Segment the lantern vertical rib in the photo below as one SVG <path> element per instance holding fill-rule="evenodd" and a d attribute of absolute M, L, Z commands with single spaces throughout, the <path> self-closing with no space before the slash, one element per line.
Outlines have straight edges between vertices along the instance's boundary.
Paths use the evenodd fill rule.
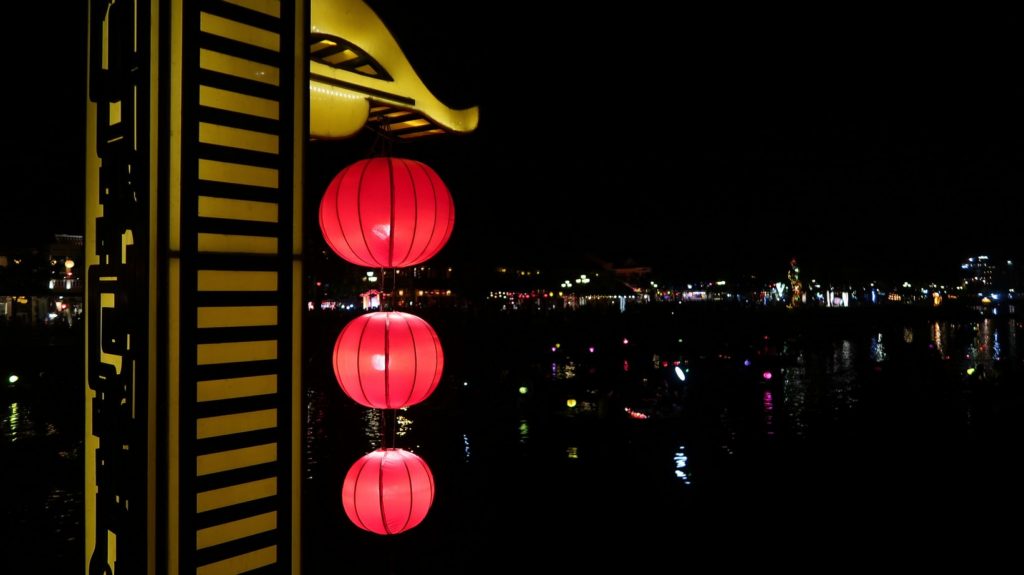
<path fill-rule="evenodd" d="M 395 194 L 394 171 L 391 157 L 386 158 L 388 170 L 389 193 L 390 203 L 390 209 L 388 241 L 388 267 L 394 268 L 394 240 L 396 228 L 396 207 Z"/>
<path fill-rule="evenodd" d="M 433 201 L 434 206 L 433 215 L 434 220 L 431 225 L 430 232 L 427 243 L 419 255 L 421 257 L 427 248 L 433 240 L 439 218 L 438 211 L 438 193 L 434 184 L 433 178 L 424 170 L 423 171 L 430 186 L 431 192 L 431 198 Z"/>
<path fill-rule="evenodd" d="M 384 447 L 385 451 L 382 459 L 378 465 L 378 490 L 377 488 L 378 497 L 379 513 L 382 520 L 382 524 L 384 531 L 388 534 L 392 534 L 387 518 L 387 512 L 385 502 L 385 495 L 383 487 L 385 483 L 384 480 L 384 467 L 387 460 L 388 451 L 386 451 L 387 447 Z"/>
<path fill-rule="evenodd" d="M 408 507 L 411 511 L 415 506 L 415 494 L 412 488 L 413 484 L 413 480 L 411 472 L 409 468 L 408 462 L 402 459 L 402 468 L 405 474 L 406 481 L 410 488 L 408 491 Z M 412 520 L 414 518 L 412 513 L 410 513 L 405 516 L 405 521 L 401 528 L 397 532 L 402 532 L 409 528 L 409 524 Z"/>
<path fill-rule="evenodd" d="M 440 339 L 435 332 L 430 334 L 431 336 L 431 340 L 434 345 L 434 372 L 430 380 L 431 382 L 440 381 L 440 373 L 443 369 L 443 356 L 440 356 L 438 350 L 441 349 Z M 435 385 L 432 382 L 431 385 Z"/>
<path fill-rule="evenodd" d="M 355 474 L 355 479 L 352 486 L 353 498 L 353 509 L 359 526 L 365 528 L 366 522 L 363 518 L 360 512 L 360 506 L 356 503 L 360 499 L 358 498 L 360 482 L 362 478 L 363 472 L 370 461 L 365 457 L 357 461 L 356 465 L 360 465 Z"/>
<path fill-rule="evenodd" d="M 384 401 L 386 406 L 391 407 L 390 388 L 390 335 L 390 312 L 385 312 L 384 321 Z"/>
<path fill-rule="evenodd" d="M 413 330 L 412 325 L 406 320 L 405 325 L 412 343 L 412 351 L 414 380 L 413 385 L 409 387 L 408 394 L 403 403 L 409 402 L 412 398 L 417 390 L 419 383 L 418 358 L 418 353 L 416 335 Z"/>
<path fill-rule="evenodd" d="M 419 476 L 426 478 L 429 491 L 429 499 L 426 505 L 427 509 L 431 508 L 436 491 L 436 487 L 433 475 L 428 466 L 425 460 L 418 456 L 413 457 L 418 466 Z M 409 462 L 406 458 L 402 458 L 409 473 L 409 480 L 410 488 L 414 485 L 415 481 L 413 480 L 411 471 L 409 471 Z M 413 509 L 414 496 L 410 491 L 410 510 Z M 410 513 L 409 522 L 414 519 L 413 515 Z M 422 521 L 422 517 L 416 522 Z"/>
<path fill-rule="evenodd" d="M 369 397 L 364 386 L 364 380 L 362 370 L 362 362 L 355 360 L 357 377 L 359 385 L 359 389 L 363 398 Z M 365 322 L 362 326 L 358 340 L 357 351 L 356 357 L 358 358 L 362 356 L 362 352 L 363 344 L 370 322 Z"/>
<path fill-rule="evenodd" d="M 341 206 L 338 202 L 338 197 L 336 196 L 333 201 L 334 209 L 334 214 L 337 221 L 339 230 L 342 234 L 342 238 L 349 253 L 356 254 L 355 238 L 350 238 L 341 214 Z M 363 165 L 357 175 L 354 170 L 355 166 L 348 166 L 336 179 L 340 188 L 346 177 L 357 177 L 359 182 L 360 187 L 366 167 Z M 358 193 L 356 196 L 356 212 L 358 218 L 360 213 L 360 199 Z M 358 231 L 365 246 L 365 239 L 361 234 L 361 222 Z"/>
<path fill-rule="evenodd" d="M 423 258 L 424 253 L 429 249 L 433 241 L 435 231 L 437 227 L 438 217 L 438 192 L 433 184 L 433 180 L 423 164 L 417 164 L 417 168 L 425 176 L 431 187 L 431 195 L 434 203 L 433 220 L 427 240 L 416 256 L 416 261 L 424 261 L 430 258 Z M 407 165 L 406 168 L 409 173 L 410 180 L 415 180 L 411 167 Z M 414 193 L 414 203 L 419 201 L 419 194 Z M 419 219 L 415 218 L 414 231 L 419 223 Z M 413 247 L 410 243 L 410 255 Z M 418 212 L 418 203 L 417 204 L 417 214 Z"/>
<path fill-rule="evenodd" d="M 340 241 L 344 243 L 348 250 L 354 253 L 351 242 L 349 240 L 343 222 L 342 222 L 336 194 L 329 193 L 323 198 L 320 213 L 320 220 L 322 233 L 328 227 L 324 225 L 325 217 L 329 219 L 332 218 L 336 223 L 337 229 L 341 236 Z M 335 238 L 331 234 L 323 233 L 325 239 L 333 250 L 337 253 L 342 253 L 340 246 L 336 246 Z M 352 167 L 344 168 L 336 177 L 335 180 L 340 182 Z M 325 206 L 329 207 L 333 206 L 333 209 L 324 209 Z M 328 190 L 330 193 L 330 186 Z"/>
<path fill-rule="evenodd" d="M 416 258 L 410 259 L 417 234 L 419 219 L 416 215 L 419 213 L 418 200 L 419 196 L 416 181 L 412 174 L 412 170 L 410 167 L 410 162 L 403 162 L 402 165 L 411 184 L 413 208 L 413 223 L 411 237 L 405 257 L 403 261 L 412 261 L 419 263 L 419 259 L 423 253 L 418 254 Z"/>
<path fill-rule="evenodd" d="M 368 162 L 361 165 L 362 169 L 359 178 L 359 183 L 356 194 L 356 212 L 358 219 L 358 229 L 368 255 L 371 260 L 376 260 L 367 240 L 365 230 L 363 223 L 362 197 L 364 192 L 363 181 L 366 173 L 369 169 L 370 163 Z M 354 248 L 351 252 L 355 253 Z"/>

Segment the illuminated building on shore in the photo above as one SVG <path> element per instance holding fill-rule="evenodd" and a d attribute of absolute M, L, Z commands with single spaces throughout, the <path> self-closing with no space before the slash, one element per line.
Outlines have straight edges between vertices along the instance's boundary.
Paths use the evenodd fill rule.
<path fill-rule="evenodd" d="M 969 291 L 989 291 L 993 290 L 1004 291 L 1014 287 L 1016 271 L 1013 261 L 991 258 L 985 254 L 969 258 L 961 264 L 961 284 L 964 289 Z"/>
<path fill-rule="evenodd" d="M 70 326 L 79 320 L 83 312 L 83 292 L 82 271 L 80 265 L 83 249 L 83 235 L 56 234 L 53 241 L 44 248 L 0 248 L 0 319 L 34 326 L 62 324 Z"/>

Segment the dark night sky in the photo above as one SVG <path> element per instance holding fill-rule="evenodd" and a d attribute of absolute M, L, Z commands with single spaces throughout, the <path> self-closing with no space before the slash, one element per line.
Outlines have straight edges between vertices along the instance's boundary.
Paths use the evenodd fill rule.
<path fill-rule="evenodd" d="M 550 3 L 410 2 L 372 1 L 434 93 L 451 105 L 480 104 L 481 124 L 477 133 L 422 145 L 396 146 L 393 152 L 432 162 L 451 188 L 459 212 L 455 232 L 444 256 L 487 260 L 481 250 L 506 260 L 556 259 L 585 253 L 652 264 L 657 271 L 685 277 L 741 271 L 780 274 L 795 255 L 808 273 L 926 278 L 954 270 L 960 258 L 976 253 L 1020 257 L 1023 111 L 1016 20 L 1000 13 L 901 11 L 760 11 L 689 9 L 661 14 L 658 3 L 628 3 L 615 12 L 587 3 L 588 10 L 550 9 Z M 43 71 L 15 59 L 15 77 L 49 86 L 45 97 L 23 96 L 25 106 L 60 104 L 57 114 L 14 112 L 4 133 L 4 172 L 15 176 L 6 187 L 2 239 L 9 240 L 12 229 L 84 228 L 80 212 L 82 116 L 81 83 L 62 88 L 59 78 L 75 70 L 76 49 L 40 44 L 38 54 L 57 64 Z M 74 19 L 55 28 L 77 43 Z"/>

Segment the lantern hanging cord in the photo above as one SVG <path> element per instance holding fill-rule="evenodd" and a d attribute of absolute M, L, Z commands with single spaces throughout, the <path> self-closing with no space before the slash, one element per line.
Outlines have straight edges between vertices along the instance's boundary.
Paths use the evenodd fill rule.
<path fill-rule="evenodd" d="M 396 310 L 396 302 L 395 298 L 397 293 L 397 280 L 398 270 L 394 268 L 392 279 L 391 302 L 391 309 L 392 311 Z"/>
<path fill-rule="evenodd" d="M 380 424 L 381 435 L 380 440 L 381 448 L 388 449 L 392 449 L 396 448 L 397 442 L 397 408 L 380 408 L 379 410 L 381 425 Z"/>
<path fill-rule="evenodd" d="M 391 155 L 393 137 L 390 133 L 391 126 L 388 122 L 381 120 L 373 131 L 375 136 L 370 146 L 368 157 L 387 157 Z M 368 123 L 365 125 L 369 126 L 372 124 Z"/>
<path fill-rule="evenodd" d="M 392 419 L 390 429 L 391 430 L 390 447 L 395 448 L 397 444 L 397 426 L 398 428 L 397 419 L 397 409 L 390 409 L 390 415 Z"/>

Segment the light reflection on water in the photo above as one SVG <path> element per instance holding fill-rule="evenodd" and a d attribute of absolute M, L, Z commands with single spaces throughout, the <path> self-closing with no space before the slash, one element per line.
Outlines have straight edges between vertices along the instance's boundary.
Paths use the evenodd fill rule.
<path fill-rule="evenodd" d="M 942 322 L 936 321 L 932 323 L 931 332 L 931 341 L 942 358 L 948 357 L 945 345 L 949 338 L 947 333 L 945 333 L 946 324 Z"/>
<path fill-rule="evenodd" d="M 412 431 L 414 422 L 408 415 L 406 408 L 395 410 L 393 414 L 383 410 L 366 408 L 361 417 L 363 434 L 372 450 L 382 447 L 382 433 L 390 433 L 390 439 L 406 437 Z M 388 429 L 384 418 L 389 416 L 393 417 L 393 429 Z"/>
<path fill-rule="evenodd" d="M 371 450 L 375 450 L 381 447 L 382 430 L 381 411 L 373 409 L 366 409 L 361 418 L 363 424 L 362 426 L 364 437 L 369 445 Z"/>
<path fill-rule="evenodd" d="M 3 419 L 0 419 L 0 432 L 5 440 L 11 443 L 21 440 L 25 440 L 36 436 L 36 426 L 32 412 L 32 406 L 27 404 L 23 405 L 18 402 L 11 402 L 5 411 Z"/>
<path fill-rule="evenodd" d="M 683 482 L 684 485 L 691 485 L 690 473 L 687 467 L 688 459 L 685 445 L 680 444 L 673 456 L 675 467 L 674 473 L 676 478 Z"/>
<path fill-rule="evenodd" d="M 764 415 L 766 434 L 770 436 L 775 434 L 775 428 L 774 399 L 771 390 L 765 389 L 762 395 L 762 403 Z"/>
<path fill-rule="evenodd" d="M 883 342 L 883 333 L 879 333 L 872 337 L 870 343 L 870 352 L 874 361 L 881 362 L 886 360 L 885 346 Z M 850 342 L 843 342 L 847 344 Z M 852 362 L 852 356 L 851 358 L 851 364 Z"/>
<path fill-rule="evenodd" d="M 904 379 L 919 373 L 905 363 L 910 353 L 927 352 L 937 378 L 953 373 L 952 383 L 965 384 L 964 371 L 971 367 L 997 375 L 1008 365 L 1020 365 L 1016 322 L 986 318 L 971 322 L 938 321 L 846 334 L 819 341 L 797 340 L 782 345 L 780 365 L 770 367 L 776 377 L 765 383 L 760 367 L 739 368 L 747 355 L 734 355 L 737 372 L 726 369 L 726 361 L 694 362 L 684 384 L 646 348 L 639 337 L 630 339 L 630 348 L 639 347 L 626 372 L 622 356 L 612 357 L 591 376 L 589 359 L 562 369 L 548 356 L 536 361 L 536 369 L 521 378 L 506 378 L 513 387 L 506 391 L 494 385 L 486 401 L 475 399 L 473 388 L 451 394 L 422 410 L 399 413 L 392 432 L 425 447 L 438 479 L 440 504 L 419 530 L 427 534 L 433 525 L 458 528 L 460 518 L 454 514 L 475 512 L 472 501 L 459 506 L 450 502 L 477 492 L 493 495 L 487 487 L 516 473 L 527 479 L 554 478 L 567 489 L 586 488 L 601 496 L 586 500 L 593 509 L 618 504 L 616 486 L 625 479 L 624 467 L 651 474 L 627 479 L 660 501 L 678 492 L 694 493 L 730 473 L 736 460 L 757 461 L 741 471 L 752 471 L 750 482 L 763 481 L 771 475 L 764 467 L 791 446 L 807 444 L 829 432 L 822 420 L 842 426 L 861 415 L 872 424 L 870 408 L 886 408 L 897 392 L 908 394 Z M 359 455 L 380 445 L 382 426 L 379 410 L 337 409 L 337 384 L 306 393 L 305 476 L 311 484 L 329 484 L 321 490 L 334 499 L 315 502 L 339 513 L 336 481 L 355 459 L 327 451 L 338 444 Z M 685 390 L 676 400 L 693 405 L 695 410 L 627 422 L 609 421 L 620 409 L 596 410 L 566 418 L 565 398 L 547 395 L 553 374 L 561 389 L 584 380 L 608 378 L 612 392 L 648 377 L 651 389 L 667 380 Z M 13 395 L 0 401 L 0 454 L 34 464 L 35 446 L 68 454 L 44 468 L 58 481 L 81 456 L 59 439 L 64 425 L 52 420 L 52 407 L 36 399 Z M 81 508 L 81 494 L 73 487 L 39 486 L 49 536 L 75 538 L 82 525 L 71 510 Z M 478 365 L 464 366 L 454 361 L 446 365 L 444 384 L 463 390 L 463 379 L 503 381 Z M 515 494 L 481 507 L 496 515 L 489 520 L 502 523 L 526 501 Z M 931 410 L 920 396 L 913 395 L 891 414 L 893 421 Z M 979 429 L 992 411 L 971 406 L 956 413 L 970 415 L 972 429 Z M 971 386 L 962 384 L 945 398 L 959 408 Z M 532 487 L 528 480 L 521 489 L 536 496 L 551 487 Z M 884 445 L 900 431 L 883 430 L 878 445 Z M 482 533 L 490 531 L 480 518 L 468 523 Z M 883 448 L 873 445 L 856 454 L 870 457 Z M 945 471 L 945 461 L 936 457 L 935 478 Z M 695 391 L 719 391 L 712 402 Z M 935 429 L 920 425 L 920 437 L 928 437 Z M 352 527 L 339 514 L 336 529 Z M 612 346 L 596 347 L 597 360 Z M 531 389 L 529 394 L 517 393 L 521 384 Z M 524 511 L 547 511 L 539 504 Z M 875 396 L 865 395 L 865 389 L 873 385 Z M 932 372 L 921 380 L 931 384 Z M 485 367 L 492 358 L 478 359 Z"/>
<path fill-rule="evenodd" d="M 835 426 L 857 413 L 862 402 L 863 373 L 871 371 L 870 365 L 887 374 L 889 362 L 903 360 L 906 349 L 924 342 L 952 364 L 989 370 L 1001 362 L 1016 360 L 1016 324 L 985 318 L 972 323 L 935 321 L 915 326 L 894 326 L 857 337 L 838 337 L 824 347 L 797 340 L 780 341 L 778 355 L 789 358 L 779 367 L 770 368 L 778 379 L 763 381 L 760 370 L 750 370 L 764 387 L 758 391 L 760 405 L 757 428 L 765 435 L 797 439 L 811 437 L 822 424 Z M 739 405 L 724 403 L 716 406 L 719 446 L 727 453 L 733 453 L 748 432 L 750 414 Z M 553 407 L 546 417 L 594 419 L 622 410 L 580 409 L 580 405 L 597 405 L 596 401 L 578 390 L 558 401 L 547 397 Z M 532 392 L 528 395 L 516 394 L 524 406 L 541 394 L 531 390 L 544 390 L 545 382 L 573 380 L 577 377 L 577 364 L 566 358 L 553 362 L 546 360 L 546 377 L 522 381 Z M 315 445 L 328 432 L 322 424 L 324 406 L 310 394 L 306 429 L 307 463 L 311 468 L 315 465 Z M 666 364 L 662 355 L 652 352 L 645 355 L 652 360 L 650 369 L 622 372 L 622 357 L 615 358 L 613 371 L 627 382 L 634 381 L 653 390 Z M 535 421 L 520 416 L 513 422 L 514 435 L 511 442 L 542 450 L 552 438 L 534 431 Z M 383 429 L 380 410 L 365 409 L 359 415 L 362 434 L 369 450 L 380 447 Z M 477 448 L 469 446 L 472 433 L 463 429 L 458 435 L 460 458 L 466 463 L 476 458 Z M 24 415 L 9 413 L 3 422 L 4 437 L 10 439 L 26 425 Z M 391 431 L 396 437 L 405 437 L 414 431 L 413 419 L 405 412 L 400 412 Z M 587 436 L 581 436 L 582 443 L 560 443 L 563 457 L 577 460 L 587 447 Z M 687 380 L 683 392 L 675 399 L 686 397 L 693 385 L 713 385 L 699 367 L 694 370 L 694 382 Z M 463 381 L 457 364 L 448 364 L 449 381 Z M 437 447 L 433 438 L 416 437 L 421 444 Z M 767 337 L 755 341 L 756 348 L 769 349 Z M 566 399 L 577 399 L 576 408 L 565 409 Z M 716 357 L 742 362 L 727 353 L 720 353 Z M 636 341 L 631 341 L 641 357 L 645 354 Z M 593 368 L 588 368 L 588 377 L 595 375 Z"/>
<path fill-rule="evenodd" d="M 1016 333 L 1017 322 L 1013 321 L 1009 321 L 1006 326 L 1007 336 L 1007 346 L 1010 351 L 1010 355 L 1009 359 L 1014 359 L 1016 355 L 1017 344 Z"/>
<path fill-rule="evenodd" d="M 791 367 L 783 370 L 783 403 L 786 417 L 789 422 L 793 434 L 798 437 L 802 437 L 806 434 L 807 426 L 805 415 L 807 400 L 806 367 Z"/>
<path fill-rule="evenodd" d="M 969 365 L 998 367 L 1017 358 L 1015 324 L 981 319 L 976 322 L 926 322 L 830 332 L 825 336 L 760 339 L 723 350 L 710 338 L 699 354 L 677 345 L 671 355 L 662 351 L 670 343 L 631 338 L 626 359 L 619 348 L 597 345 L 595 355 L 578 361 L 544 354 L 531 365 L 512 365 L 474 354 L 472 366 L 449 362 L 440 389 L 419 408 L 399 414 L 392 429 L 377 410 L 353 410 L 333 415 L 311 401 L 311 410 L 322 413 L 306 436 L 311 460 L 325 455 L 315 444 L 327 441 L 355 452 L 378 448 L 383 431 L 392 430 L 404 446 L 423 449 L 437 478 L 439 504 L 419 530 L 444 529 L 464 522 L 473 526 L 501 522 L 501 513 L 545 513 L 544 502 L 572 499 L 588 517 L 601 518 L 607 508 L 630 506 L 621 490 L 664 502 L 666 513 L 686 513 L 673 507 L 717 489 L 732 497 L 730 479 L 745 488 L 765 480 L 777 487 L 810 471 L 805 484 L 821 498 L 872 487 L 874 469 L 902 462 L 888 442 L 908 429 L 929 438 L 935 422 L 970 417 L 975 428 L 987 413 L 958 404 L 967 396 L 956 389 L 946 397 L 919 397 L 917 393 L 939 393 L 964 381 L 962 369 Z M 680 411 L 648 409 L 649 419 L 626 419 L 621 405 L 647 407 L 654 397 L 684 404 Z M 501 503 L 482 503 L 484 486 L 514 481 L 521 488 Z M 347 454 L 331 464 L 341 469 L 315 476 L 314 481 L 335 481 L 351 462 Z M 803 496 L 799 486 L 773 500 L 781 510 Z M 495 382 L 487 386 L 465 387 L 460 384 L 468 378 Z M 688 367 L 685 380 L 678 377 L 673 361 L 678 358 Z M 332 483 L 322 490 L 333 498 L 337 489 Z M 938 403 L 935 419 L 922 418 Z M 817 455 L 832 458 L 818 467 Z M 870 434 L 875 443 L 857 443 Z M 824 477 L 822 469 L 842 471 Z M 494 517 L 476 516 L 488 508 Z M 567 408 L 567 399 L 576 399 L 575 407 Z M 891 426 L 876 426 L 880 418 Z"/>
<path fill-rule="evenodd" d="M 396 436 L 401 438 L 407 436 L 413 428 L 413 420 L 407 416 L 405 410 L 400 410 L 396 415 L 395 419 L 397 427 L 395 433 Z"/>
<path fill-rule="evenodd" d="M 5 372 L 4 381 L 0 383 L 0 494 L 0 521 L 4 528 L 3 552 L 0 556 L 1 573 L 74 573 L 74 566 L 81 565 L 83 524 L 82 434 L 81 381 L 74 378 L 75 364 L 64 360 L 64 349 L 34 342 L 28 349 L 4 347 L 11 354 L 0 357 L 0 368 Z M 12 382 L 7 370 L 19 372 L 19 377 Z"/>
<path fill-rule="evenodd" d="M 994 329 L 990 318 L 986 318 L 974 326 L 975 335 L 965 354 L 965 369 L 972 367 L 983 370 L 986 375 L 992 375 L 994 363 L 997 358 L 994 352 L 997 342 L 998 330 Z"/>
<path fill-rule="evenodd" d="M 846 413 L 853 409 L 857 402 L 857 374 L 855 362 L 856 361 L 853 343 L 848 339 L 844 339 L 840 346 L 839 360 L 835 366 L 835 370 L 829 374 L 827 389 L 828 401 L 832 406 L 832 411 L 836 413 Z M 871 357 L 876 362 L 881 362 L 887 359 L 883 335 L 879 333 L 871 339 L 873 346 Z"/>
<path fill-rule="evenodd" d="M 558 380 L 570 380 L 576 377 L 576 373 L 577 367 L 574 361 L 570 359 L 560 363 L 558 362 L 552 362 L 552 378 Z"/>
<path fill-rule="evenodd" d="M 306 392 L 305 443 L 304 455 L 306 479 L 312 479 L 317 475 L 318 460 L 317 451 L 320 444 L 324 443 L 327 430 L 323 424 L 325 415 L 324 399 L 322 394 L 315 392 L 312 388 Z"/>

